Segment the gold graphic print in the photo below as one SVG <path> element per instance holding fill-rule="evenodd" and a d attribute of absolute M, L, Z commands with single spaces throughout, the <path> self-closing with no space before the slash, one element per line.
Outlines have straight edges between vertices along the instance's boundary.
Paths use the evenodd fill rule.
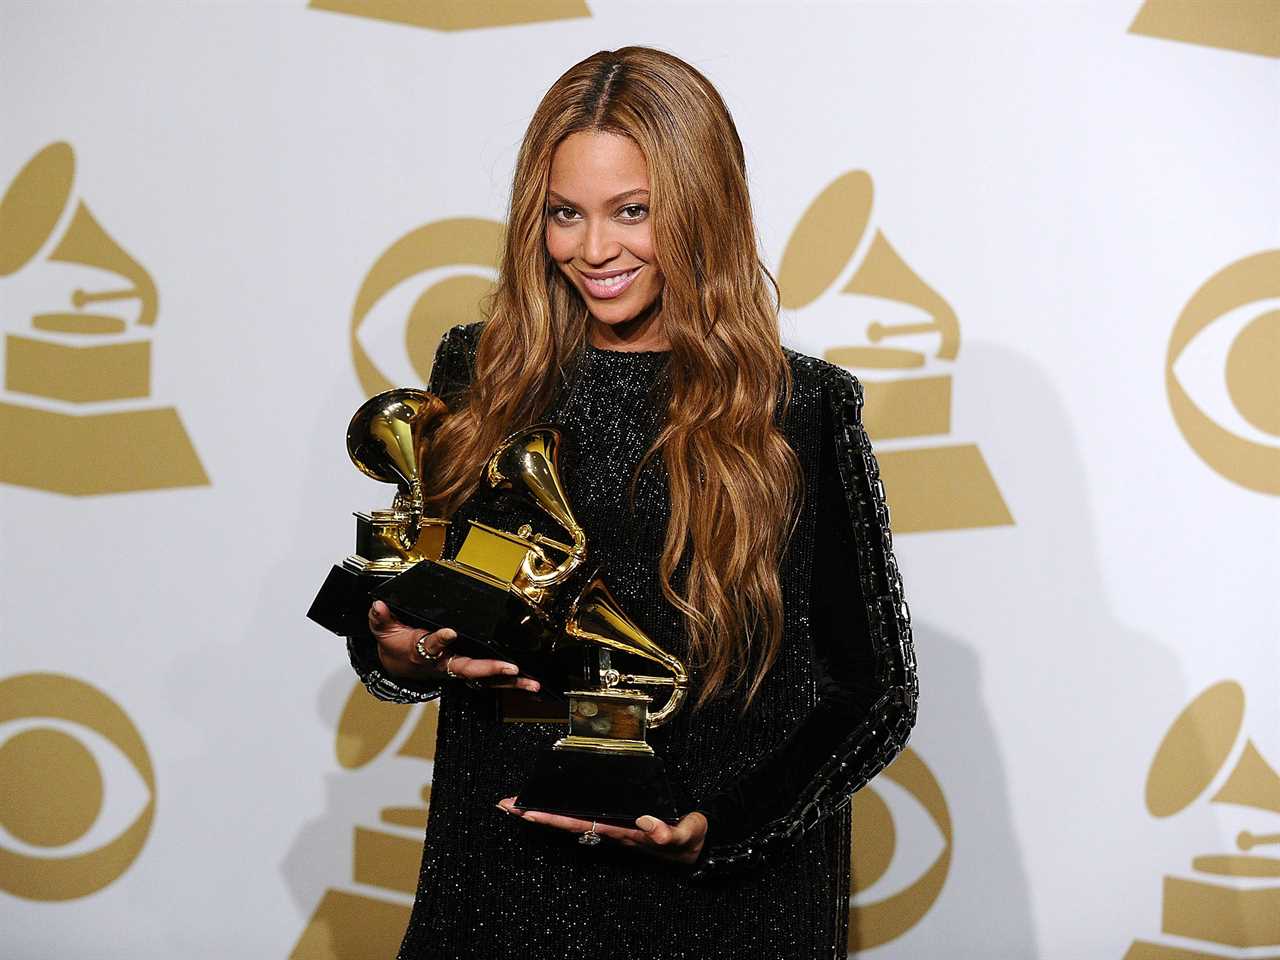
<path fill-rule="evenodd" d="M 977 445 L 946 442 L 951 429 L 952 375 L 960 344 L 959 322 L 951 305 L 908 266 L 879 228 L 872 227 L 873 179 L 863 170 L 843 174 L 821 192 L 801 218 L 787 243 L 777 275 L 784 309 L 799 311 L 799 321 L 814 330 L 817 314 L 836 315 L 841 337 L 851 334 L 846 295 L 864 298 L 863 303 L 886 304 L 914 315 L 904 323 L 869 322 L 861 343 L 829 347 L 823 354 L 828 361 L 857 370 L 865 391 L 864 419 L 870 436 L 877 441 L 895 441 L 895 446 L 876 449 L 897 533 L 1011 525 L 1014 521 Z"/>
<path fill-rule="evenodd" d="M 122 875 L 138 856 L 149 834 L 155 810 L 155 780 L 150 758 L 139 732 L 125 712 L 103 692 L 75 678 L 51 674 L 24 674 L 0 680 L 0 726 L 26 721 L 23 729 L 0 742 L 0 780 L 5 796 L 0 808 L 0 827 L 29 850 L 18 850 L 0 843 L 0 890 L 31 900 L 60 901 L 83 897 L 105 887 Z M 132 822 L 112 839 L 88 851 L 69 852 L 62 850 L 87 836 L 100 818 L 107 792 L 100 765 L 83 737 L 67 731 L 72 726 L 84 728 L 103 738 L 126 758 L 146 788 L 147 800 Z M 49 856 L 39 855 L 35 850 L 48 850 Z"/>
<path fill-rule="evenodd" d="M 1165 367 L 1166 387 L 1173 416 L 1187 442 L 1210 467 L 1229 480 L 1260 493 L 1280 495 L 1280 309 L 1261 310 L 1238 333 L 1226 355 L 1225 372 L 1229 400 L 1248 425 L 1278 441 L 1274 444 L 1261 443 L 1225 429 L 1195 404 L 1174 373 L 1174 365 L 1195 337 L 1230 311 L 1270 298 L 1280 298 L 1280 249 L 1251 255 L 1224 268 L 1205 282 L 1186 305 L 1176 323 L 1169 342 Z"/>
<path fill-rule="evenodd" d="M 898 841 L 893 815 L 888 804 L 874 786 L 869 786 L 855 794 L 853 802 L 851 856 L 851 877 L 848 947 L 851 952 L 866 951 L 898 938 L 918 923 L 936 902 L 948 874 L 952 855 L 953 833 L 950 812 L 938 781 L 913 749 L 907 747 L 881 775 L 907 791 L 925 810 L 942 836 L 943 847 L 928 868 L 906 887 L 874 902 L 858 902 L 860 893 L 869 889 L 883 877 L 893 860 Z"/>
<path fill-rule="evenodd" d="M 0 400 L 0 482 L 75 495 L 201 485 L 209 481 L 175 408 L 145 405 L 151 389 L 151 331 L 156 321 L 158 300 L 155 284 L 147 271 L 104 230 L 82 200 L 73 200 L 74 154 L 68 143 L 56 142 L 38 152 L 15 177 L 0 200 L 0 284 L 27 268 L 55 265 L 59 272 L 80 270 L 88 285 L 108 283 L 109 289 L 65 288 L 69 308 L 34 314 L 27 330 L 5 334 L 4 398 Z M 117 314 L 110 309 L 118 304 L 128 308 Z"/>
<path fill-rule="evenodd" d="M 384 21 L 443 31 L 454 31 L 587 17 L 591 15 L 585 0 L 453 0 L 310 0 L 310 9 L 349 14 Z"/>
<path fill-rule="evenodd" d="M 477 218 L 458 218 L 426 224 L 395 241 L 375 262 L 356 296 L 351 325 L 351 349 L 356 372 L 362 387 L 370 396 L 397 386 L 380 370 L 359 341 L 360 330 L 372 310 L 387 293 L 409 279 L 420 274 L 452 270 L 436 280 L 417 298 L 407 317 L 404 340 L 410 363 L 425 383 L 429 377 L 436 347 L 442 335 L 454 325 L 481 319 L 480 303 L 493 289 L 493 280 L 473 269 L 495 270 L 505 231 L 501 223 Z"/>
<path fill-rule="evenodd" d="M 1244 829 L 1235 837 L 1236 851 L 1200 853 L 1190 860 L 1192 876 L 1165 876 L 1163 886 L 1162 933 L 1200 943 L 1199 948 L 1141 940 L 1133 942 L 1124 960 L 1210 960 L 1247 956 L 1256 960 L 1275 960 L 1244 949 L 1280 946 L 1280 777 L 1249 738 L 1243 736 L 1246 694 L 1239 684 L 1228 679 L 1203 691 L 1175 720 L 1156 752 L 1146 782 L 1146 806 L 1153 817 L 1164 818 L 1180 813 L 1204 795 L 1208 803 L 1229 805 L 1259 812 L 1259 831 Z"/>
<path fill-rule="evenodd" d="M 383 807 L 378 828 L 355 826 L 353 834 L 353 890 L 331 889 L 327 890 L 290 955 L 290 960 L 364 960 L 369 957 L 395 957 L 407 925 L 420 867 L 431 786 L 429 781 L 421 788 L 421 805 Z M 349 696 L 339 722 L 336 745 L 338 763 L 346 770 L 361 769 L 390 754 L 392 745 L 407 727 L 408 731 L 393 755 L 425 761 L 434 761 L 438 704 L 403 706 L 378 701 L 357 682 Z"/>
<path fill-rule="evenodd" d="M 1129 29 L 1130 33 L 1270 57 L 1280 57 L 1280 4 L 1273 0 L 1146 0 Z"/>

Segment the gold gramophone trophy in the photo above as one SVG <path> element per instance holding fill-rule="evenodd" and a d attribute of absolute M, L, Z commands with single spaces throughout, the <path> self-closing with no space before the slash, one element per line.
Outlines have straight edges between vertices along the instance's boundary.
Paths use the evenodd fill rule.
<path fill-rule="evenodd" d="M 447 520 L 424 516 L 419 466 L 429 436 L 448 410 L 442 401 L 423 390 L 405 388 L 383 392 L 363 403 L 350 420 L 347 433 L 347 452 L 355 466 L 363 473 L 380 482 L 395 484 L 397 489 L 391 508 L 356 514 L 356 551 L 332 569 L 307 614 L 309 618 L 335 633 L 345 636 L 364 631 L 372 591 L 388 579 L 410 568 L 421 560 L 442 555 Z"/>
<path fill-rule="evenodd" d="M 443 402 L 425 391 L 404 389 L 376 395 L 357 411 L 348 430 L 348 451 L 357 467 L 373 478 L 399 486 L 392 509 L 357 515 L 357 550 L 330 573 L 308 616 L 333 632 L 348 636 L 364 630 L 369 602 L 381 598 L 400 622 L 428 629 L 451 628 L 458 634 L 450 649 L 461 654 L 516 662 L 523 674 L 539 680 L 543 699 L 567 701 L 568 733 L 544 753 L 520 798 L 521 806 L 627 824 L 645 812 L 674 821 L 681 815 L 680 800 L 645 735 L 677 713 L 687 696 L 688 674 L 684 664 L 659 646 L 621 610 L 599 571 L 585 569 L 588 538 L 572 512 L 561 477 L 562 435 L 553 425 L 535 425 L 506 437 L 487 461 L 479 497 L 501 496 L 530 508 L 513 532 L 472 519 L 455 557 L 442 556 L 447 519 L 425 517 L 421 478 L 432 433 L 446 410 Z M 660 709 L 650 710 L 654 697 L 644 688 L 667 692 Z M 555 536 L 534 529 L 549 522 L 559 531 Z"/>
<path fill-rule="evenodd" d="M 624 612 L 597 571 L 571 603 L 563 624 L 561 644 L 581 649 L 585 656 L 585 684 L 565 691 L 569 709 L 569 732 L 540 756 L 533 775 L 516 800 L 517 807 L 630 826 L 646 813 L 675 823 L 685 811 L 684 798 L 666 776 L 663 761 L 646 741 L 648 730 L 659 727 L 677 713 L 687 697 L 689 683 L 686 665 L 652 641 Z M 654 697 L 638 687 L 667 691 L 661 707 L 651 712 Z"/>
<path fill-rule="evenodd" d="M 450 627 L 459 635 L 450 648 L 467 655 L 513 660 L 545 686 L 562 689 L 566 671 L 574 674 L 573 661 L 562 656 L 564 646 L 555 642 L 560 620 L 556 614 L 564 585 L 572 579 L 586 558 L 586 536 L 570 509 L 558 469 L 562 439 L 556 428 L 537 424 L 506 438 L 487 461 L 481 497 L 505 491 L 532 508 L 529 517 L 511 532 L 472 519 L 454 558 L 429 557 L 384 584 L 376 593 L 401 622 L 430 629 Z M 551 519 L 569 542 L 535 531 L 534 520 Z"/>

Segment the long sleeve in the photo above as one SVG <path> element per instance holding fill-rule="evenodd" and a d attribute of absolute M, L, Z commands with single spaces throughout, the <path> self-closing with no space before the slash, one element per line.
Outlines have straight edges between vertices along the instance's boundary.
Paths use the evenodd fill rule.
<path fill-rule="evenodd" d="M 783 743 L 728 787 L 697 806 L 708 819 L 707 845 L 695 878 L 749 871 L 776 858 L 831 814 L 843 808 L 851 796 L 896 757 L 905 745 L 915 721 L 918 689 L 908 613 L 892 545 L 887 506 L 874 455 L 861 421 L 862 389 L 851 375 L 832 366 L 825 382 L 820 466 L 814 487 L 818 516 L 810 597 L 810 617 L 818 677 L 816 706 Z"/>
<path fill-rule="evenodd" d="M 367 628 L 347 638 L 347 650 L 352 667 L 371 694 L 381 700 L 400 703 L 417 703 L 437 698 L 441 691 L 440 682 L 428 679 L 414 680 L 388 676 L 383 669 L 376 650 L 376 642 Z M 427 390 L 442 399 L 453 410 L 462 399 L 472 379 L 475 348 L 482 324 L 458 325 L 446 332 L 438 345 Z"/>

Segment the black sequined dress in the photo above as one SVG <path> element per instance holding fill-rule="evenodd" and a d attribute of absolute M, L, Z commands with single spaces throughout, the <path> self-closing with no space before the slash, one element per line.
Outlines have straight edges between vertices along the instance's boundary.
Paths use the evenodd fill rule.
<path fill-rule="evenodd" d="M 397 681 L 382 674 L 369 636 L 349 639 L 352 664 L 373 694 L 409 703 L 440 696 L 439 731 L 420 885 L 399 958 L 691 960 L 843 957 L 847 951 L 850 795 L 902 750 L 915 719 L 917 686 L 909 626 L 874 457 L 860 421 L 861 389 L 851 374 L 822 361 L 789 352 L 795 388 L 782 430 L 800 458 L 805 478 L 804 504 L 783 567 L 786 646 L 747 713 L 727 699 L 695 712 L 686 710 L 648 739 L 709 821 L 706 850 L 696 868 L 674 866 L 607 843 L 587 848 L 563 832 L 530 825 L 495 808 L 496 800 L 519 792 L 539 751 L 565 732 L 562 725 L 501 723 L 491 693 L 448 681 L 442 688 Z M 661 645 L 680 656 L 687 647 L 678 613 L 660 594 L 658 567 L 669 507 L 660 457 L 641 473 L 630 510 L 627 485 L 660 426 L 664 353 L 613 352 L 587 347 L 547 420 L 562 428 L 574 450 L 574 468 L 564 477 L 570 501 L 621 607 Z M 439 347 L 430 389 L 453 404 L 467 387 L 479 324 L 453 328 Z M 453 519 L 503 519 L 466 505 Z M 454 522 L 447 552 L 455 551 L 464 522 Z"/>

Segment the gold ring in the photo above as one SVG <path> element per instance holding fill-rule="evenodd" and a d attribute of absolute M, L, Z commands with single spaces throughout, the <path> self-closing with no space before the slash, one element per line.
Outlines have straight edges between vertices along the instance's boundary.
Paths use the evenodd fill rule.
<path fill-rule="evenodd" d="M 601 835 L 596 832 L 597 823 L 593 821 L 589 830 L 579 836 L 578 841 L 581 845 L 594 846 L 600 843 L 602 839 Z"/>
<path fill-rule="evenodd" d="M 451 668 L 451 662 L 457 655 L 451 655 L 445 660 L 444 667 L 446 675 L 451 678 L 457 679 L 458 675 L 453 672 Z"/>

